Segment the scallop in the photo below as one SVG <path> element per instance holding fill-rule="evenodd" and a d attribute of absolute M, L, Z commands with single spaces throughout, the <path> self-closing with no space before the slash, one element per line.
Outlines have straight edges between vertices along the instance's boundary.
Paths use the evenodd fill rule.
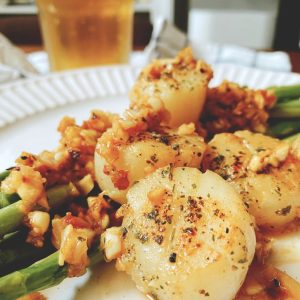
<path fill-rule="evenodd" d="M 203 155 L 207 145 L 203 142 L 203 138 L 194 133 L 186 135 L 182 135 L 170 131 L 166 133 L 143 132 L 133 137 L 126 142 L 118 146 L 118 158 L 114 160 L 113 165 L 108 163 L 101 151 L 101 147 L 96 147 L 95 158 L 95 172 L 98 184 L 102 190 L 114 200 L 122 203 L 126 202 L 126 194 L 129 188 L 137 181 L 161 167 L 171 164 L 174 166 L 181 166 L 200 167 Z M 114 168 L 114 172 L 107 172 L 107 166 Z"/>
<path fill-rule="evenodd" d="M 161 59 L 155 60 L 144 68 L 141 72 L 130 93 L 131 107 L 138 107 L 148 102 L 153 98 L 158 98 L 163 101 L 165 108 L 170 112 L 170 119 L 168 124 L 172 127 L 177 127 L 184 123 L 192 122 L 197 123 L 199 119 L 205 101 L 208 84 L 212 76 L 212 70 L 204 61 L 196 61 L 193 57 L 191 49 L 187 48 L 181 52 L 173 59 Z"/>
<path fill-rule="evenodd" d="M 157 170 L 134 185 L 127 193 L 128 203 L 121 208 L 124 216 L 122 227 L 123 237 L 123 252 L 117 262 L 117 268 L 130 274 L 139 289 L 153 299 L 209 299 L 228 300 L 234 298 L 244 280 L 254 255 L 255 247 L 255 236 L 252 217 L 246 211 L 240 197 L 230 185 L 218 175 L 210 171 L 203 174 L 198 169 L 181 167 L 173 168 L 169 166 Z"/>
<path fill-rule="evenodd" d="M 300 161 L 293 153 L 290 146 L 285 142 L 260 134 L 255 134 L 248 131 L 240 131 L 233 134 L 227 133 L 216 135 L 209 144 L 203 162 L 203 170 L 209 169 L 219 174 L 231 184 L 240 194 L 243 198 L 245 204 L 248 208 L 250 213 L 255 217 L 257 225 L 270 228 L 280 228 L 295 220 L 299 216 L 300 198 Z"/>

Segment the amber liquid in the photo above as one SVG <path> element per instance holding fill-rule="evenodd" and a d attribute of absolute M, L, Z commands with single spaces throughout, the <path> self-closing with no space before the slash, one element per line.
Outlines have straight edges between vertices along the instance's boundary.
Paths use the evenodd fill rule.
<path fill-rule="evenodd" d="M 132 45 L 132 30 L 133 0 L 37 0 L 37 2 L 45 47 L 48 53 L 52 70 L 60 70 L 107 64 L 127 63 Z"/>

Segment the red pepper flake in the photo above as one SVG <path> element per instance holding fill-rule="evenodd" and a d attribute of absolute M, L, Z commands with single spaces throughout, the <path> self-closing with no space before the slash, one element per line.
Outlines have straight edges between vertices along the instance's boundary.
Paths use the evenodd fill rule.
<path fill-rule="evenodd" d="M 142 120 L 142 122 L 138 122 L 134 124 L 135 125 L 125 129 L 126 131 L 129 135 L 130 136 L 134 136 L 139 133 L 145 131 L 147 127 L 146 122 Z"/>
<path fill-rule="evenodd" d="M 121 190 L 125 190 L 129 187 L 128 172 L 129 171 L 121 170 L 117 170 L 108 165 L 105 165 L 103 169 L 103 173 L 108 176 L 110 176 L 113 183 L 115 187 Z"/>
<path fill-rule="evenodd" d="M 22 182 L 25 183 L 30 183 L 31 182 L 31 178 L 26 176 L 23 176 L 22 178 Z"/>
<path fill-rule="evenodd" d="M 119 189 L 120 190 L 125 190 L 129 187 L 128 172 L 124 170 L 118 170 L 116 171 L 115 171 L 112 177 L 112 181 L 115 187 Z"/>
<path fill-rule="evenodd" d="M 162 66 L 155 66 L 153 67 L 152 68 L 149 73 L 150 78 L 153 79 L 160 79 L 163 67 L 162 69 Z"/>
<path fill-rule="evenodd" d="M 64 221 L 67 225 L 71 224 L 74 228 L 90 228 L 90 224 L 81 218 L 73 216 L 72 215 L 71 213 L 67 213 L 65 217 L 64 216 Z"/>

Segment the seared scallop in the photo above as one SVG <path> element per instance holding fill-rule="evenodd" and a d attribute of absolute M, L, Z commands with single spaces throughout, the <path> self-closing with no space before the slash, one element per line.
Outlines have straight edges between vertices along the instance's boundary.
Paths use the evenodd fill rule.
<path fill-rule="evenodd" d="M 149 132 L 144 132 L 132 137 L 125 142 L 120 141 L 117 147 L 117 154 L 115 159 L 111 162 L 108 161 L 102 151 L 101 140 L 96 149 L 95 156 L 95 171 L 98 184 L 112 199 L 121 203 L 126 202 L 126 194 L 129 188 L 137 181 L 161 167 L 171 164 L 174 166 L 181 166 L 200 167 L 203 155 L 207 145 L 203 142 L 203 138 L 192 131 L 190 133 L 186 132 L 166 131 L 161 133 Z"/>
<path fill-rule="evenodd" d="M 261 134 L 255 134 L 248 131 L 240 131 L 233 134 L 226 133 L 216 135 L 209 144 L 203 163 L 204 170 L 212 170 L 220 175 L 229 182 L 243 198 L 245 204 L 248 208 L 250 213 L 254 216 L 258 225 L 270 228 L 279 228 L 291 222 L 297 218 L 299 214 L 300 200 L 300 160 L 294 153 L 291 146 L 287 143 Z"/>
<path fill-rule="evenodd" d="M 244 280 L 255 251 L 255 235 L 252 222 L 252 218 L 245 209 L 240 197 L 232 187 L 218 175 L 210 171 L 203 174 L 195 168 L 173 168 L 169 166 L 157 170 L 152 174 L 141 180 L 132 187 L 127 194 L 128 202 L 121 210 L 124 217 L 122 227 L 123 251 L 117 262 L 117 268 L 130 274 L 139 289 L 154 299 L 209 299 L 228 300 L 234 298 Z"/>
<path fill-rule="evenodd" d="M 137 108 L 147 103 L 153 98 L 158 98 L 163 102 L 165 107 L 169 112 L 171 117 L 168 124 L 172 127 L 177 127 L 184 123 L 194 122 L 198 122 L 205 101 L 208 84 L 212 76 L 212 70 L 204 61 L 196 61 L 193 57 L 191 48 L 183 49 L 174 59 L 159 59 L 155 60 L 144 68 L 135 83 L 130 93 L 131 107 Z"/>

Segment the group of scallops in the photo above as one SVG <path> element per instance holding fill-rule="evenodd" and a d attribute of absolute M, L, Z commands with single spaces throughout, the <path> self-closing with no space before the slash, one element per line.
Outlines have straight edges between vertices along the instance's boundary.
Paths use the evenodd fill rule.
<path fill-rule="evenodd" d="M 246 131 L 217 134 L 207 145 L 197 131 L 197 123 L 205 101 L 206 91 L 212 75 L 211 69 L 204 62 L 194 60 L 189 50 L 185 50 L 174 59 L 166 60 L 156 60 L 142 71 L 131 92 L 131 105 L 124 118 L 117 118 L 112 127 L 105 132 L 99 140 L 95 155 L 95 173 L 99 185 L 105 194 L 122 205 L 117 214 L 123 217 L 122 227 L 108 229 L 101 237 L 107 260 L 117 259 L 117 269 L 125 271 L 131 276 L 139 290 L 153 299 L 210 299 L 225 300 L 234 299 L 244 281 L 255 254 L 257 229 L 277 230 L 283 228 L 294 221 L 299 216 L 300 198 L 300 162 L 297 147 L 270 137 Z"/>

